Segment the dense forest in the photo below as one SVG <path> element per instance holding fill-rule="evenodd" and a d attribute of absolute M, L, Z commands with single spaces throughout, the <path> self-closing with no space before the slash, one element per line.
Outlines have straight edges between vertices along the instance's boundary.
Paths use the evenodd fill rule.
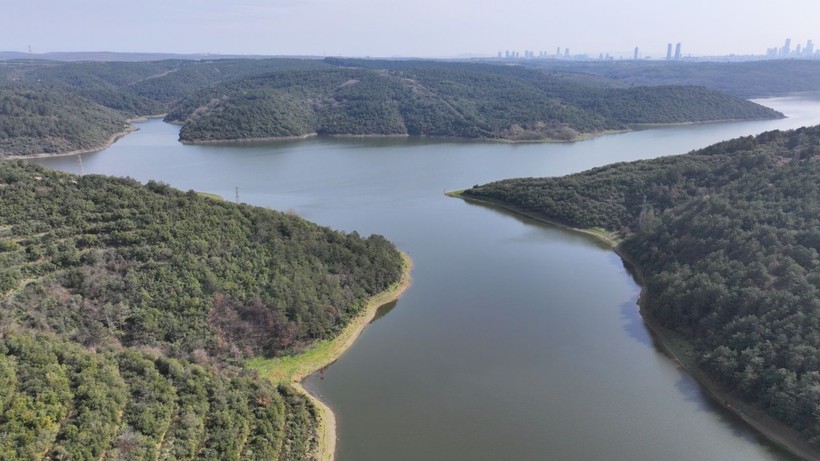
<path fill-rule="evenodd" d="M 596 61 L 584 62 L 562 61 L 520 61 L 522 65 L 560 74 L 575 73 L 589 77 L 596 76 L 601 78 L 589 80 L 596 85 L 621 85 L 644 86 L 689 85 L 702 86 L 743 98 L 755 98 L 784 96 L 795 93 L 820 92 L 820 80 L 816 77 L 820 71 L 820 60 L 781 59 L 760 61 L 737 62 L 637 61 L 626 60 L 606 62 Z"/>
<path fill-rule="evenodd" d="M 149 62 L 83 62 L 71 63 L 47 61 L 0 61 L 0 156 L 59 153 L 102 148 L 116 134 L 124 130 L 126 119 L 167 113 L 178 100 L 222 81 L 265 72 L 329 67 L 318 60 L 274 59 L 259 60 L 249 59 L 227 59 L 214 61 L 193 61 L 173 60 Z"/>
<path fill-rule="evenodd" d="M 60 153 L 93 148 L 101 146 L 127 127 L 125 117 L 120 113 L 71 93 L 49 90 L 41 91 L 20 87 L 0 87 L 0 159 L 12 155 L 23 155 L 41 153 Z"/>
<path fill-rule="evenodd" d="M 424 61 L 384 61 L 327 59 L 336 69 L 275 72 L 222 83 L 185 99 L 168 114 L 166 120 L 183 124 L 179 139 L 186 141 L 211 141 L 310 135 L 414 135 L 523 141 L 551 139 L 572 140 L 583 134 L 626 129 L 634 123 L 669 123 L 740 119 L 765 119 L 783 116 L 771 109 L 708 89 L 695 87 L 598 88 L 518 67 Z"/>
<path fill-rule="evenodd" d="M 546 72 L 519 67 L 456 62 L 333 59 L 268 59 L 174 60 L 143 62 L 108 62 L 0 61 L 0 98 L 11 101 L 9 111 L 0 106 L 0 115 L 8 126 L 5 142 L 14 154 L 63 152 L 102 146 L 112 135 L 110 120 L 168 113 L 167 121 L 183 124 L 180 137 L 184 141 L 230 140 L 309 135 L 420 135 L 521 141 L 550 139 L 571 140 L 583 135 L 625 129 L 636 123 L 669 123 L 737 119 L 779 118 L 778 112 L 719 92 L 690 86 L 622 88 L 611 79 L 587 74 Z M 41 101 L 38 107 L 19 106 L 20 95 L 38 95 Z M 70 114 L 59 107 L 83 108 Z M 35 125 L 23 121 L 40 117 Z M 38 129 L 22 129 L 30 124 Z"/>
<path fill-rule="evenodd" d="M 318 60 L 283 59 L 234 59 L 195 61 L 183 60 L 171 60 L 144 62 L 82 62 L 70 63 L 45 61 L 37 63 L 13 62 L 0 65 L 0 88 L 8 84 L 23 85 L 37 89 L 49 89 L 73 93 L 104 106 L 119 111 L 129 117 L 155 115 L 167 112 L 177 101 L 198 91 L 223 81 L 269 72 L 299 69 L 304 70 L 326 68 L 326 64 Z"/>
<path fill-rule="evenodd" d="M 208 198 L 191 191 L 185 193 L 153 181 L 144 186 L 129 179 L 69 175 L 15 161 L 0 162 L 0 324 L 0 452 L 3 459 L 273 459 L 306 459 L 315 447 L 316 414 L 312 404 L 289 387 L 268 382 L 242 365 L 247 358 L 297 353 L 315 341 L 334 336 L 376 294 L 400 279 L 403 265 L 400 253 L 384 237 L 341 233 L 307 222 L 296 216 Z"/>
<path fill-rule="evenodd" d="M 580 228 L 598 227 L 618 232 L 623 238 L 619 248 L 639 269 L 643 279 L 646 316 L 686 337 L 697 350 L 699 367 L 723 385 L 728 392 L 759 407 L 802 434 L 818 450 L 820 445 L 820 255 L 820 126 L 784 132 L 776 131 L 724 142 L 684 155 L 612 165 L 560 178 L 512 179 L 475 187 L 464 192 L 465 196 L 491 201 Z"/>

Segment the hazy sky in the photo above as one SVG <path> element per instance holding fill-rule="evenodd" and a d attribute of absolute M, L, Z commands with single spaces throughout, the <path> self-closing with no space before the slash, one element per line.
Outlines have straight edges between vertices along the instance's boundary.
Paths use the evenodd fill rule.
<path fill-rule="evenodd" d="M 569 0 L 560 2 L 547 0 L 73 0 L 0 0 L 0 50 L 41 52 L 60 51 L 108 51 L 291 55 L 398 56 L 447 57 L 469 55 L 491 56 L 502 50 L 525 50 L 555 52 L 556 47 L 569 47 L 572 53 L 630 55 L 635 46 L 640 46 L 641 56 L 664 57 L 667 43 L 682 42 L 684 55 L 763 54 L 768 47 L 781 46 L 787 37 L 792 38 L 793 47 L 812 38 L 820 47 L 820 0 Z"/>

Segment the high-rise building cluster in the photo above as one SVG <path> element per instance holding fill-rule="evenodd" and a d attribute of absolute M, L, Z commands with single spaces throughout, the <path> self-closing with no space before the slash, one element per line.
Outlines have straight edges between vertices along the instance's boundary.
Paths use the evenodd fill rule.
<path fill-rule="evenodd" d="M 511 50 L 497 51 L 497 59 L 549 59 L 572 60 L 596 60 L 596 57 L 585 54 L 573 55 L 568 47 L 564 48 L 557 46 L 554 53 L 543 51 L 524 50 L 522 51 Z M 678 42 L 673 51 L 672 42 L 667 45 L 667 60 L 682 60 L 681 47 L 681 43 Z M 597 60 L 611 61 L 617 58 L 607 53 L 602 52 L 597 56 Z M 646 59 L 650 59 L 650 56 L 642 57 L 640 53 L 640 48 L 636 46 L 632 56 L 633 60 Z M 618 59 L 629 59 L 622 55 Z"/>
<path fill-rule="evenodd" d="M 511 50 L 499 51 L 497 54 L 497 58 L 502 59 L 571 59 L 575 57 L 570 54 L 569 48 L 567 48 L 562 51 L 561 47 L 557 47 L 555 54 L 551 54 L 546 51 L 541 51 L 525 50 L 522 52 Z"/>
<path fill-rule="evenodd" d="M 799 44 L 793 49 L 792 48 L 791 38 L 787 38 L 782 47 L 775 47 L 767 49 L 766 56 L 769 58 L 778 58 L 811 57 L 820 57 L 820 53 L 815 48 L 812 40 L 808 40 L 805 45 Z"/>
<path fill-rule="evenodd" d="M 678 61 L 682 59 L 681 50 L 682 43 L 678 42 L 675 47 L 674 56 L 672 53 L 672 43 L 667 43 L 667 50 L 666 59 L 667 61 L 674 60 Z"/>
<path fill-rule="evenodd" d="M 641 54 L 640 46 L 635 46 L 631 54 L 627 52 L 618 57 L 612 56 L 608 53 L 600 53 L 597 57 L 593 55 L 581 54 L 572 55 L 568 47 L 564 48 L 558 46 L 554 52 L 525 50 L 522 52 L 509 50 L 499 51 L 497 55 L 498 59 L 548 59 L 571 60 L 599 60 L 610 61 L 618 59 L 623 60 L 646 60 L 653 59 L 649 56 Z M 805 44 L 797 44 L 793 46 L 792 40 L 788 37 L 782 46 L 767 49 L 766 55 L 737 55 L 733 54 L 722 57 L 724 59 L 747 60 L 795 58 L 806 59 L 820 59 L 820 50 L 816 49 L 812 40 L 808 40 Z M 665 61 L 680 61 L 684 59 L 682 52 L 682 42 L 674 43 L 668 42 L 666 48 Z M 700 57 L 688 55 L 686 61 L 708 60 L 718 58 L 714 56 L 704 56 Z M 656 59 L 664 59 L 662 55 Z"/>

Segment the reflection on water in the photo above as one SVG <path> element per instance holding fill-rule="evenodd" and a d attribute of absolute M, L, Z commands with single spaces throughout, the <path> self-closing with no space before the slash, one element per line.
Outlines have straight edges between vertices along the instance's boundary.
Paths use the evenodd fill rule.
<path fill-rule="evenodd" d="M 398 301 L 392 301 L 378 308 L 373 318 L 371 319 L 370 324 L 372 324 L 388 314 L 396 307 Z"/>
<path fill-rule="evenodd" d="M 622 304 L 620 308 L 623 329 L 631 338 L 647 346 L 651 346 L 662 352 L 662 348 L 648 331 L 640 314 L 636 302 L 629 301 Z"/>

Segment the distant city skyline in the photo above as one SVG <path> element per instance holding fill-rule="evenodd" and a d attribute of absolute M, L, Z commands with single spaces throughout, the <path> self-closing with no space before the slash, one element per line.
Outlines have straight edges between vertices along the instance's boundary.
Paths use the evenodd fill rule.
<path fill-rule="evenodd" d="M 560 55 L 578 55 L 631 59 L 636 45 L 642 58 L 666 59 L 670 44 L 682 43 L 682 56 L 772 55 L 772 47 L 782 50 L 785 38 L 791 39 L 790 54 L 800 45 L 801 55 L 807 55 L 810 40 L 820 39 L 816 18 L 820 17 L 820 3 L 816 0 L 737 0 L 673 2 L 646 0 L 560 2 L 531 0 L 471 0 L 344 0 L 239 0 L 228 2 L 217 0 L 145 0 L 141 2 L 123 2 L 115 0 L 26 0 L 6 3 L 0 20 L 0 50 L 39 53 L 65 51 L 96 51 L 286 55 L 401 57 L 497 57 L 498 51 L 532 51 L 531 58 L 544 57 L 560 47 Z"/>
<path fill-rule="evenodd" d="M 601 52 L 597 56 L 589 54 L 570 54 L 569 48 L 565 48 L 562 54 L 562 47 L 557 47 L 554 54 L 543 51 L 522 50 L 524 51 L 510 50 L 499 51 L 495 57 L 502 59 L 524 59 L 603 60 L 622 60 L 626 59 L 637 60 L 644 60 L 648 59 L 672 61 L 678 61 L 686 59 L 725 58 L 734 56 L 741 57 L 768 59 L 793 58 L 803 58 L 820 59 L 820 50 L 816 49 L 812 39 L 807 40 L 805 45 L 799 43 L 793 48 L 791 39 L 787 38 L 782 46 L 771 47 L 758 53 L 741 55 L 736 53 L 732 53 L 724 55 L 706 55 L 700 56 L 683 53 L 682 43 L 678 42 L 673 45 L 671 42 L 667 43 L 665 56 L 643 56 L 640 46 L 636 46 L 630 55 L 622 54 L 618 56 Z"/>

